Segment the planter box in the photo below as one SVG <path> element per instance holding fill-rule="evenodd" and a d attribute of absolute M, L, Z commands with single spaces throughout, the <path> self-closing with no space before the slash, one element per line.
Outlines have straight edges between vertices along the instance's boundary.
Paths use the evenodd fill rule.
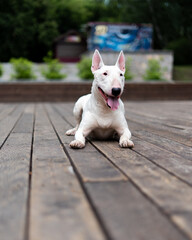
<path fill-rule="evenodd" d="M 27 82 L 16 82 L 14 83 L 0 83 L 0 102 L 28 102 L 49 101 L 53 102 L 60 101 L 75 101 L 81 96 L 90 92 L 92 83 L 90 82 L 67 83 L 65 82 L 47 82 L 43 83 Z M 127 100 L 192 100 L 192 83 L 126 83 L 122 99 Z"/>
<path fill-rule="evenodd" d="M 161 68 L 165 70 L 164 71 L 163 77 L 168 81 L 172 81 L 173 67 L 173 52 L 171 51 L 163 51 L 151 50 L 153 51 L 141 52 L 125 52 L 124 54 L 127 62 L 130 57 L 131 61 L 131 72 L 134 74 L 133 79 L 135 82 L 139 82 L 143 81 L 143 76 L 146 70 L 149 58 L 150 59 L 156 59 L 160 61 Z M 101 52 L 101 55 L 103 60 L 106 65 L 114 65 L 117 58 L 119 53 L 113 52 Z M 88 52 L 83 56 L 87 56 L 91 58 L 92 58 L 93 52 Z"/>

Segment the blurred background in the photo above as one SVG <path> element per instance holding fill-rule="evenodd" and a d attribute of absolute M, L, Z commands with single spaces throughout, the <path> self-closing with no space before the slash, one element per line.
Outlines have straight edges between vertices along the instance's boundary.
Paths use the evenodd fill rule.
<path fill-rule="evenodd" d="M 111 53 L 123 49 L 129 58 L 132 65 L 143 65 L 146 70 L 146 63 L 141 62 L 142 54 L 147 52 L 153 54 L 147 56 L 147 60 L 150 60 L 154 54 L 156 59 L 160 61 L 170 57 L 164 64 L 173 75 L 169 76 L 167 75 L 167 79 L 182 80 L 190 80 L 192 75 L 192 0 L 118 0 L 68 0 L 0 0 L 0 62 L 5 63 L 14 58 L 24 58 L 36 63 L 47 62 L 51 59 L 57 58 L 61 62 L 78 62 L 84 53 L 87 57 L 91 56 L 93 50 L 97 48 L 105 53 L 104 59 L 114 58 Z M 140 60 L 135 59 L 140 52 Z M 68 71 L 70 71 L 71 64 L 69 67 Z M 165 72 L 168 70 L 164 67 Z"/>

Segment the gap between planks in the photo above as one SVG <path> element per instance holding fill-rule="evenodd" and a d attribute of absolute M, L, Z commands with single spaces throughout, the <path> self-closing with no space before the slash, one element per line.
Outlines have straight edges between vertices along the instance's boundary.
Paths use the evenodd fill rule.
<path fill-rule="evenodd" d="M 191 235 L 190 226 L 186 227 L 187 226 L 181 226 L 182 221 L 179 220 L 179 218 L 177 219 L 176 215 L 174 219 L 170 214 L 167 214 L 165 210 L 161 207 L 162 206 L 158 204 L 157 206 L 157 203 L 152 199 L 151 199 L 152 198 L 148 196 L 148 193 L 146 192 L 143 193 L 146 195 L 147 193 L 147 197 L 149 197 L 157 207 L 158 207 L 165 213 L 163 214 L 169 215 L 169 218 L 172 223 L 172 220 L 174 225 L 175 223 L 175 226 L 180 227 L 178 228 L 182 230 L 181 231 L 187 232 L 187 234 Z M 68 110 L 68 111 L 72 109 L 69 109 L 69 104 L 67 107 L 65 104 L 65 111 Z M 142 191 L 143 192 L 142 188 L 139 187 L 140 191 Z M 68 121 L 71 125 L 71 117 L 70 120 Z M 173 179 L 176 176 L 172 176 Z M 129 177 L 130 177 L 130 175 L 126 175 Z M 187 188 L 190 189 L 191 192 L 191 188 Z M 166 169 L 162 169 L 165 170 L 166 172 Z M 175 178 L 178 180 L 180 179 Z M 143 157 L 147 158 L 144 156 L 143 156 Z M 58 105 L 57 108 L 58 110 Z M 64 117 L 63 114 L 62 116 Z M 190 200 L 189 203 L 190 205 Z M 66 115 L 64 116 L 66 117 Z M 66 120 L 66 118 L 64 119 Z M 61 112 L 60 113 L 61 115 Z M 185 188 L 186 190 L 186 187 Z"/>
<path fill-rule="evenodd" d="M 0 173 L 1 179 L 1 194 L 0 217 L 2 221 L 1 230 L 1 239 L 23 239 L 23 236 L 25 229 L 26 214 L 27 208 L 26 209 L 28 190 L 28 183 L 29 163 L 31 147 L 31 124 L 30 120 L 23 130 L 19 127 L 21 119 L 25 118 L 26 114 L 30 111 L 32 111 L 31 105 L 25 105 L 21 104 L 16 110 L 16 115 L 13 111 L 13 117 L 11 113 L 9 118 L 5 129 L 7 130 L 11 128 L 11 131 L 2 148 L 0 153 L 1 155 L 1 175 Z"/>
<path fill-rule="evenodd" d="M 190 170 L 191 168 L 191 161 L 187 159 L 182 157 L 176 153 L 172 152 L 169 150 L 165 150 L 165 145 L 163 149 L 161 146 L 155 144 L 147 139 L 143 136 L 143 139 L 140 135 L 139 137 L 133 132 L 134 139 L 137 143 L 137 146 L 132 150 L 138 153 L 140 155 L 146 158 L 154 164 L 176 177 L 185 183 L 191 186 L 192 184 L 192 175 Z M 61 109 L 57 106 L 61 106 L 57 104 L 54 104 L 53 106 L 63 118 L 64 120 L 68 122 L 69 126 L 74 126 L 74 119 L 71 112 L 71 105 L 65 104 L 63 104 L 65 111 L 65 116 L 63 115 Z M 169 160 L 173 159 L 172 164 L 173 165 L 167 166 L 166 161 L 157 161 L 156 156 L 161 159 L 165 159 L 165 154 L 167 158 L 169 156 Z M 96 146 L 98 142 L 91 142 L 92 145 L 98 150 Z M 179 166 L 178 170 L 177 167 L 181 160 L 182 160 L 182 170 Z M 108 158 L 113 165 L 114 165 L 113 161 Z M 154 151 L 150 151 L 149 147 Z M 144 150 L 145 154 L 141 154 Z M 101 152 L 100 150 L 101 154 L 103 154 L 102 150 Z M 139 149 L 137 149 L 138 147 L 139 145 Z M 189 149 L 188 147 L 185 148 Z M 143 140 L 144 137 L 144 142 Z"/>
<path fill-rule="evenodd" d="M 2 148 L 5 143 L 16 125 L 21 118 L 23 114 L 25 108 L 23 104 L 16 106 L 10 111 L 7 111 L 8 114 L 3 116 L 5 117 L 1 119 L 0 124 L 1 128 L 0 129 L 1 133 L 0 138 L 0 149 Z"/>
<path fill-rule="evenodd" d="M 173 226 L 176 228 L 174 229 L 180 229 L 182 235 L 183 234 L 185 235 L 183 231 L 173 222 L 172 221 L 169 215 L 165 213 L 165 211 L 159 206 L 150 198 L 149 197 L 149 196 L 142 191 L 141 188 L 132 181 L 131 181 L 133 185 L 137 188 L 142 195 L 152 203 L 153 203 L 153 205 L 159 209 L 160 213 L 164 215 L 168 220 L 169 218 L 170 223 L 174 225 Z M 68 120 L 68 123 L 71 122 L 71 118 L 69 122 Z M 103 182 L 104 185 L 106 182 Z M 91 200 L 94 201 L 94 199 Z M 66 122 L 66 117 L 65 120 Z M 86 182 L 85 185 L 87 184 Z M 76 151 L 78 151 L 77 149 Z"/>
<path fill-rule="evenodd" d="M 33 165 L 31 197 L 31 204 L 30 239 L 41 239 L 46 237 L 46 239 L 53 239 L 53 237 L 57 237 L 57 239 L 63 239 L 64 234 L 67 239 L 105 239 L 108 233 L 100 223 L 95 217 L 93 209 L 90 208 L 90 203 L 86 200 L 86 195 L 76 174 L 71 174 L 68 169 L 71 164 L 62 147 L 61 147 L 59 138 L 50 120 L 49 116 L 42 105 L 38 105 L 38 119 L 36 115 L 35 133 L 33 157 Z M 47 218 L 47 213 L 49 217 Z"/>

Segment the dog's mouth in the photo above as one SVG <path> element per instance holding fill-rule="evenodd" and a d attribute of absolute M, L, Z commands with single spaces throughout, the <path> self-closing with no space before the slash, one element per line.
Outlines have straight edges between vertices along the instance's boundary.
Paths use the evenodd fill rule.
<path fill-rule="evenodd" d="M 107 105 L 107 106 L 113 110 L 117 110 L 119 106 L 119 100 L 120 96 L 115 97 L 107 95 L 99 86 L 98 89 L 99 90 Z"/>

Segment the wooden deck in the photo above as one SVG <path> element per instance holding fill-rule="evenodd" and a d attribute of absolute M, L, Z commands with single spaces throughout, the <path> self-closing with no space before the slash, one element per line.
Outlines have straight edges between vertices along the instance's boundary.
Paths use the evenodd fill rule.
<path fill-rule="evenodd" d="M 126 149 L 120 149 L 117 142 L 105 142 L 98 141 L 88 142 L 85 149 L 79 150 L 70 149 L 68 145 L 72 138 L 65 135 L 65 131 L 75 124 L 72 114 L 73 103 L 0 103 L 0 240 L 101 240 L 105 239 L 128 240 L 177 240 L 192 239 L 192 101 L 168 101 L 166 102 L 126 102 L 126 116 L 133 135 L 135 146 L 134 150 Z"/>

